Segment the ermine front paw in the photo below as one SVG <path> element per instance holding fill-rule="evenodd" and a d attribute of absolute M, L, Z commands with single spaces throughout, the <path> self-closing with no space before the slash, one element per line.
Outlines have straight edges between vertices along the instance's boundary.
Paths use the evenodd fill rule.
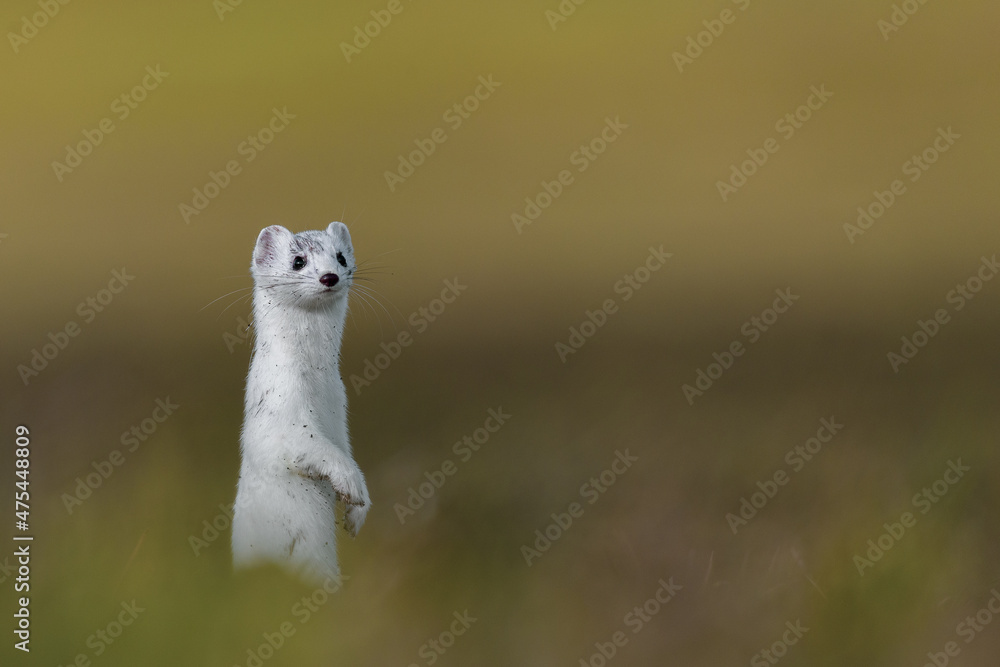
<path fill-rule="evenodd" d="M 343 478 L 331 479 L 331 483 L 338 498 L 345 503 L 345 527 L 352 536 L 356 536 L 358 531 L 363 524 L 370 505 L 370 501 L 363 475 L 359 469 L 355 469 Z"/>
<path fill-rule="evenodd" d="M 356 537 L 365 520 L 368 511 L 370 507 L 370 502 L 363 505 L 352 505 L 348 507 L 345 513 L 344 523 L 344 527 L 352 537 Z"/>

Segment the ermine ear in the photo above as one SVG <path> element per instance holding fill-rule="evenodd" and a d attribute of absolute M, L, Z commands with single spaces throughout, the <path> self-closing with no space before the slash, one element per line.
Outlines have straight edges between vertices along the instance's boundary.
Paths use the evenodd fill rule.
<path fill-rule="evenodd" d="M 344 223 L 335 221 L 330 223 L 326 230 L 329 235 L 335 239 L 339 247 L 350 249 L 352 249 L 352 244 L 350 234 L 347 227 Z"/>
<path fill-rule="evenodd" d="M 279 225 L 273 225 L 263 229 L 257 239 L 253 256 L 254 266 L 264 266 L 273 264 L 277 259 L 287 253 L 287 249 L 292 233 L 287 229 Z"/>

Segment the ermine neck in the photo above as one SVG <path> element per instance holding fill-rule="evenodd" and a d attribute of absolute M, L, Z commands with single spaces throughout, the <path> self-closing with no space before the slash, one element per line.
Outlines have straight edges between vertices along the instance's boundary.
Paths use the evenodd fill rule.
<path fill-rule="evenodd" d="M 326 307 L 314 310 L 270 302 L 257 298 L 254 305 L 255 342 L 249 383 L 259 385 L 251 389 L 256 395 L 251 400 L 273 401 L 288 406 L 327 402 L 336 386 L 341 382 L 339 372 L 339 356 L 347 305 L 341 301 L 331 303 Z"/>

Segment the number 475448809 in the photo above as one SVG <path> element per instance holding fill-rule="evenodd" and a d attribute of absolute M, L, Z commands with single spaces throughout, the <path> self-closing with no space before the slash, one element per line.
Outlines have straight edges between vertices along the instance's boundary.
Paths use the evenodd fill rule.
<path fill-rule="evenodd" d="M 20 530 L 24 531 L 28 530 L 29 507 L 28 502 L 30 496 L 28 491 L 30 466 L 29 450 L 30 440 L 30 432 L 26 426 L 20 425 L 16 428 L 16 440 L 15 459 L 16 475 L 19 479 L 15 484 L 17 491 L 15 491 L 15 505 L 16 527 Z"/>

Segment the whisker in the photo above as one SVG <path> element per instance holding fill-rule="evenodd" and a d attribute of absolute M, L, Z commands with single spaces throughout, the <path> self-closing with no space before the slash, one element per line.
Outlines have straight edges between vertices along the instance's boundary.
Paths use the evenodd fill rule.
<path fill-rule="evenodd" d="M 221 296 L 213 300 L 200 309 L 199 308 L 199 312 L 203 311 L 210 306 L 220 300 L 237 293 L 246 290 L 251 290 L 253 287 L 242 287 Z"/>
<path fill-rule="evenodd" d="M 371 305 L 365 297 L 359 292 L 355 292 L 362 305 L 365 307 L 362 311 L 365 317 L 365 321 L 368 322 L 369 320 L 368 315 L 368 311 L 371 310 L 373 314 L 377 317 L 377 312 L 373 309 Z"/>
<path fill-rule="evenodd" d="M 252 299 L 253 294 L 251 293 L 239 297 L 227 306 L 223 310 L 220 314 L 220 316 L 226 312 L 230 308 L 242 302 L 246 302 L 247 300 Z"/>
<path fill-rule="evenodd" d="M 380 294 L 371 287 L 364 285 L 357 285 L 358 289 L 364 291 L 375 299 L 383 308 L 386 312 L 394 326 L 395 326 L 394 320 L 392 320 L 392 316 L 381 302 L 381 299 L 385 299 L 389 304 L 394 309 L 401 319 L 405 321 L 405 316 L 392 301 Z"/>

